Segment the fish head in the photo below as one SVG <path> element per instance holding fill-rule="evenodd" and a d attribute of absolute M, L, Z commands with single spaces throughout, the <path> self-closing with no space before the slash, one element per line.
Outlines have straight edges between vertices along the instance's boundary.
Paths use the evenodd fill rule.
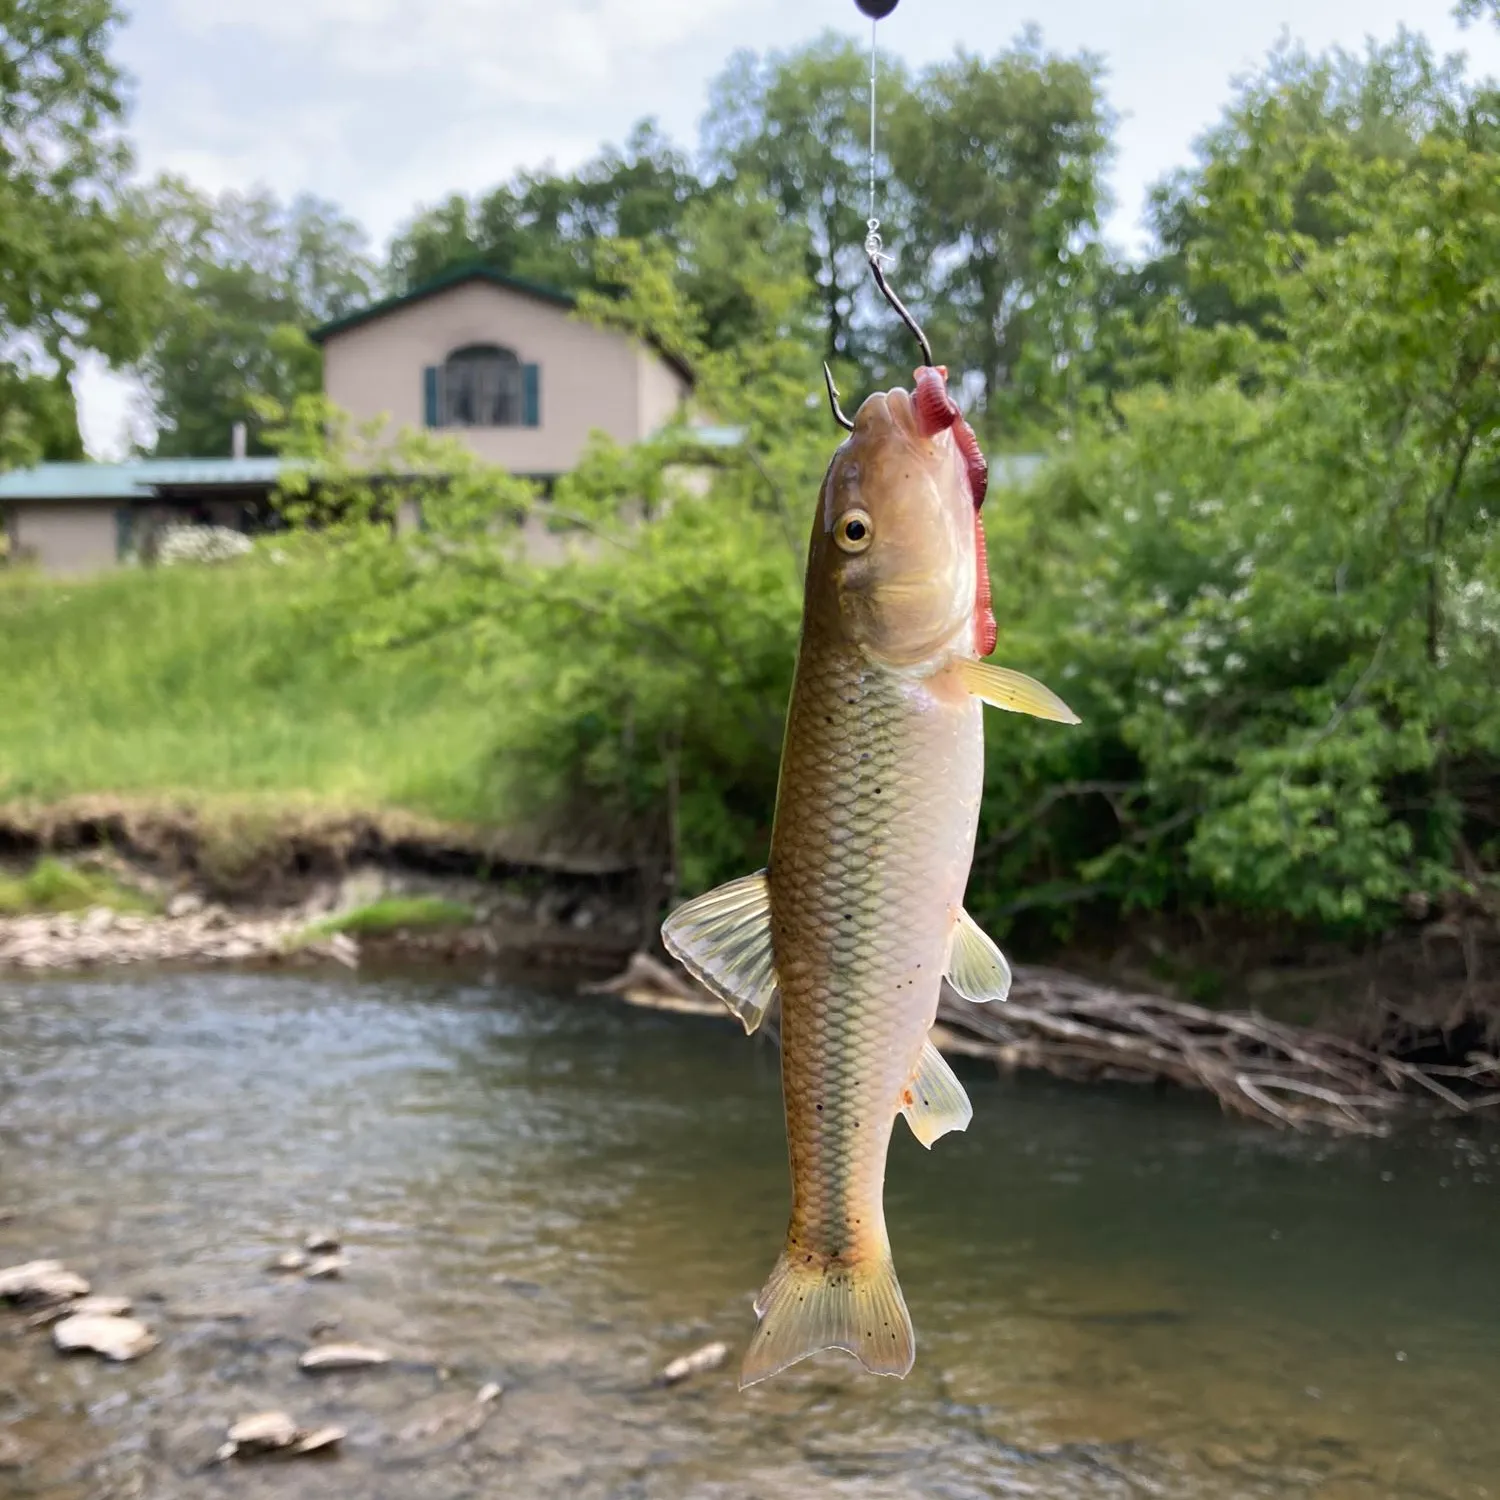
<path fill-rule="evenodd" d="M 945 368 L 918 368 L 913 391 L 898 388 L 870 395 L 858 410 L 850 436 L 835 454 L 823 486 L 810 556 L 809 587 L 821 589 L 836 607 L 836 625 L 869 657 L 896 668 L 923 665 L 958 654 L 987 655 L 995 644 L 979 510 L 985 494 L 986 466 L 973 433 L 948 393 Z"/>

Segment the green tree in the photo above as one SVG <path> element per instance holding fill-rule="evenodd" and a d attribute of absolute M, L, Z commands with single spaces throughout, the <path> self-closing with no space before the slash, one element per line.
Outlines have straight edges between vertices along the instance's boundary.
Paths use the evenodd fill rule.
<path fill-rule="evenodd" d="M 1236 333 L 1275 338 L 1280 309 L 1278 283 L 1262 254 L 1271 232 L 1284 232 L 1316 245 L 1332 244 L 1352 226 L 1343 194 L 1346 161 L 1413 161 L 1431 130 L 1459 128 L 1475 106 L 1458 58 L 1438 59 L 1425 39 L 1402 30 L 1391 43 L 1369 43 L 1363 55 L 1336 48 L 1318 55 L 1287 41 L 1273 50 L 1262 69 L 1239 83 L 1222 117 L 1197 143 L 1195 164 L 1173 174 L 1153 190 L 1150 213 L 1158 248 L 1143 268 L 1126 270 L 1111 353 L 1121 357 L 1108 377 L 1116 387 L 1144 377 L 1175 379 L 1187 360 L 1196 370 L 1254 378 L 1245 364 L 1250 348 Z"/>
<path fill-rule="evenodd" d="M 75 457 L 80 448 L 68 380 L 81 354 L 91 351 L 118 365 L 134 360 L 146 344 L 159 285 L 158 271 L 146 249 L 144 227 L 132 211 L 123 190 L 131 159 L 123 134 L 121 77 L 108 52 L 121 16 L 111 0 L 4 0 L 0 5 L 0 467 L 48 456 Z"/>
<path fill-rule="evenodd" d="M 247 422 L 251 451 L 265 452 L 255 408 L 260 397 L 286 403 L 321 386 L 322 357 L 306 336 L 309 328 L 367 302 L 373 295 L 374 269 L 365 254 L 363 232 L 329 204 L 303 196 L 285 207 L 269 192 L 207 196 L 180 181 L 162 180 L 149 191 L 148 202 L 169 271 L 172 289 L 142 369 L 153 398 L 158 429 L 155 451 L 160 456 L 198 456 L 228 453 L 233 423 Z"/>
<path fill-rule="evenodd" d="M 1086 731 L 1042 760 L 1022 734 L 998 748 L 979 877 L 1002 913 L 1025 884 L 1037 906 L 1090 898 L 1115 905 L 1237 907 L 1337 927 L 1379 929 L 1405 904 L 1479 889 L 1500 865 L 1500 699 L 1500 274 L 1500 130 L 1475 89 L 1472 108 L 1442 113 L 1416 146 L 1376 156 L 1346 131 L 1294 150 L 1303 122 L 1273 109 L 1259 115 L 1256 192 L 1219 198 L 1228 287 L 1265 294 L 1265 333 L 1242 332 L 1243 368 L 1256 371 L 1255 396 L 1239 380 L 1122 396 L 1123 429 L 1078 443 L 1035 492 L 1007 510 L 991 554 L 1016 560 L 1006 580 L 1019 605 L 1007 647 L 1071 684 Z M 1290 205 L 1312 151 L 1327 176 L 1328 233 L 1262 212 L 1262 201 Z"/>
<path fill-rule="evenodd" d="M 703 129 L 705 157 L 711 168 L 724 177 L 743 176 L 762 184 L 786 220 L 806 232 L 806 274 L 818 289 L 825 331 L 825 354 L 830 361 L 860 357 L 855 331 L 857 306 L 868 293 L 868 274 L 863 253 L 869 204 L 869 55 L 846 38 L 830 33 L 798 50 L 761 56 L 745 50 L 735 55 L 711 87 L 710 105 Z M 876 162 L 882 237 L 891 246 L 907 243 L 906 210 L 883 156 Z M 900 64 L 888 57 L 880 62 L 878 141 L 883 141 L 908 87 Z"/>
<path fill-rule="evenodd" d="M 910 198 L 922 207 L 911 223 L 910 244 L 934 268 L 927 306 L 934 341 L 956 368 L 979 372 L 987 410 L 1029 413 L 1047 409 L 1060 387 L 1059 373 L 1076 347 L 1075 312 L 1086 305 L 1087 261 L 1097 234 L 1111 123 L 1100 89 L 1101 64 L 1089 55 L 1067 58 L 1045 52 L 1034 27 L 992 61 L 961 52 L 954 60 L 928 69 L 895 111 L 890 138 L 891 166 Z"/>
<path fill-rule="evenodd" d="M 478 262 L 503 272 L 573 291 L 594 284 L 593 254 L 608 239 L 660 237 L 674 243 L 686 208 L 700 190 L 686 158 L 662 135 L 653 119 L 637 122 L 622 150 L 609 145 L 575 173 L 526 172 L 474 199 L 454 193 L 433 208 L 421 210 L 394 237 L 387 259 L 387 279 L 395 291 L 405 291 L 460 263 Z"/>

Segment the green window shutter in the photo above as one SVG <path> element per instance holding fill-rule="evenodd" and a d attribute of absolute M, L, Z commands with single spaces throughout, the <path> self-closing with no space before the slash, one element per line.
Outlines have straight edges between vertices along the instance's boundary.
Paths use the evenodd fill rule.
<path fill-rule="evenodd" d="M 438 371 L 436 367 L 428 366 L 423 371 L 424 387 L 424 422 L 429 429 L 439 427 L 438 397 Z"/>
<path fill-rule="evenodd" d="M 538 427 L 540 423 L 539 380 L 539 366 L 533 363 L 523 365 L 523 425 L 529 427 Z"/>

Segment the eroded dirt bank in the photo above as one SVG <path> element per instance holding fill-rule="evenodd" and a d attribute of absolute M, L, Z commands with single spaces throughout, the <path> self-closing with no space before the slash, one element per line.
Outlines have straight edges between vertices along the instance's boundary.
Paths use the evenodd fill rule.
<path fill-rule="evenodd" d="M 18 875 L 49 856 L 136 899 L 63 911 L 29 910 L 0 916 L 0 966 L 36 970 L 147 962 L 358 961 L 363 954 L 411 953 L 436 958 L 496 958 L 582 970 L 609 969 L 638 947 L 646 923 L 641 882 L 626 859 L 588 842 L 586 829 L 568 846 L 433 823 L 401 815 L 198 808 L 166 803 L 91 797 L 51 808 L 0 808 L 0 864 Z"/>

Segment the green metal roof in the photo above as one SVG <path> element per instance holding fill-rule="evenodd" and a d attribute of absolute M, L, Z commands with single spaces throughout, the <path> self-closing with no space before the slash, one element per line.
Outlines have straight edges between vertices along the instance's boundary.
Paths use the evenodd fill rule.
<path fill-rule="evenodd" d="M 0 501 L 119 501 L 148 499 L 160 489 L 182 487 L 205 489 L 273 485 L 296 462 L 274 457 L 249 458 L 152 459 L 113 464 L 85 462 L 46 463 L 30 468 L 0 474 Z"/>
<path fill-rule="evenodd" d="M 482 262 L 466 262 L 452 267 L 439 275 L 401 294 L 392 296 L 311 329 L 307 337 L 320 345 L 330 337 L 424 300 L 429 297 L 470 281 L 479 280 L 569 310 L 576 308 L 578 298 L 564 290 L 501 272 Z M 692 371 L 687 363 L 649 340 L 660 357 L 688 382 L 693 383 Z"/>

